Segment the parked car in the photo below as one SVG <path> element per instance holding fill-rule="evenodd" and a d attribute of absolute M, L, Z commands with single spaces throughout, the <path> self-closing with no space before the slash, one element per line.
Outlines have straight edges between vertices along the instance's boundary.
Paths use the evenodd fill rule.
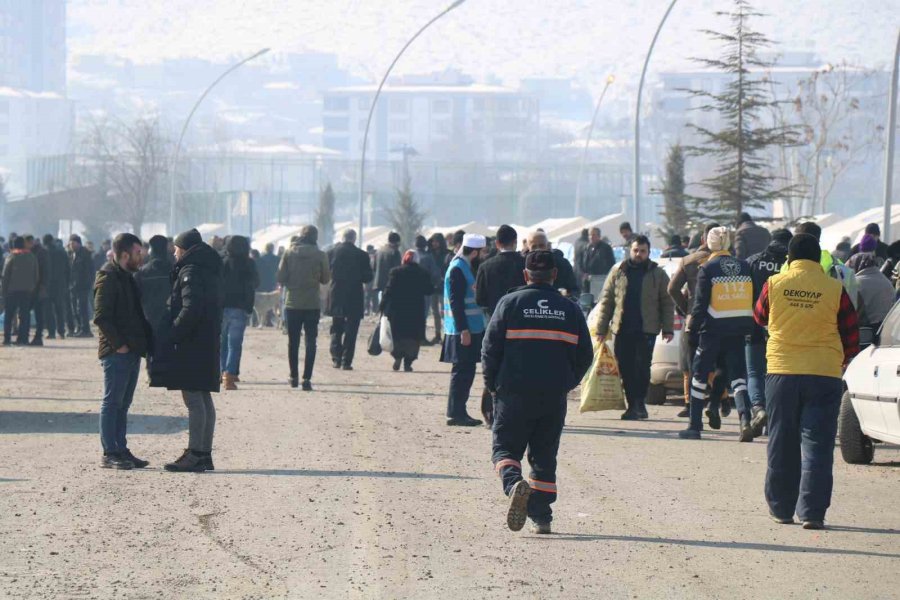
<path fill-rule="evenodd" d="M 660 335 L 657 339 L 654 349 L 651 364 L 651 377 L 646 402 L 649 404 L 660 405 L 665 403 L 669 393 L 677 393 L 683 403 L 683 375 L 679 367 L 679 355 L 680 339 L 683 332 L 684 320 L 676 309 L 674 321 L 674 338 L 670 343 L 666 343 Z M 670 278 L 673 276 L 681 260 L 680 258 L 659 258 L 655 261 L 662 267 Z"/>
<path fill-rule="evenodd" d="M 896 303 L 889 313 L 873 342 L 851 361 L 844 375 L 845 390 L 842 400 L 839 417 L 839 444 L 843 459 L 849 464 L 867 464 L 873 461 L 876 441 L 900 445 L 900 303 Z"/>

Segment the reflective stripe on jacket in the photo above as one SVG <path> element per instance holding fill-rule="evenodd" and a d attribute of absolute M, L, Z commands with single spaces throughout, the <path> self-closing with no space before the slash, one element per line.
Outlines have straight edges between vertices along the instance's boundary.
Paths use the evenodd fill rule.
<path fill-rule="evenodd" d="M 445 275 L 444 282 L 444 330 L 447 335 L 456 335 L 460 333 L 457 329 L 450 302 L 450 277 L 454 268 L 459 269 L 466 278 L 465 313 L 470 333 L 477 334 L 485 331 L 485 319 L 483 310 L 477 304 L 475 298 L 475 278 L 468 262 L 458 257 L 452 260 Z"/>

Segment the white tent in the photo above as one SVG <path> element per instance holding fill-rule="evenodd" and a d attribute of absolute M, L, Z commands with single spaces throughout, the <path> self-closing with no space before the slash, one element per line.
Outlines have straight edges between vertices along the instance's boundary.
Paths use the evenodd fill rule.
<path fill-rule="evenodd" d="M 214 236 L 221 236 L 225 235 L 225 225 L 221 223 L 204 223 L 196 227 L 196 228 L 206 242 L 207 241 Z"/>
<path fill-rule="evenodd" d="M 252 247 L 262 252 L 268 243 L 272 243 L 277 247 L 282 246 L 289 247 L 291 237 L 299 234 L 303 226 L 299 225 L 280 225 L 274 224 L 257 231 L 253 234 Z"/>
<path fill-rule="evenodd" d="M 588 219 L 584 217 L 571 217 L 569 218 L 551 218 L 538 222 L 526 229 L 526 233 L 529 233 L 541 229 L 547 234 L 548 240 L 553 241 L 560 235 L 567 233 L 576 229 L 579 231 L 589 223 Z"/>
<path fill-rule="evenodd" d="M 881 227 L 883 223 L 883 207 L 876 207 L 839 221 L 823 228 L 821 240 L 823 249 L 831 250 L 846 236 L 850 236 L 852 243 L 857 243 L 861 238 L 868 223 L 878 223 Z M 900 204 L 892 204 L 891 209 L 891 231 L 900 231 Z M 886 243 L 890 243 L 899 236 L 895 235 L 890 239 L 882 240 Z"/>
<path fill-rule="evenodd" d="M 602 234 L 615 242 L 618 234 L 618 224 L 623 220 L 624 216 L 621 212 L 605 216 L 599 219 L 574 226 L 566 231 L 559 232 L 556 237 L 550 239 L 554 244 L 567 243 L 573 244 L 578 238 L 582 229 L 590 229 L 594 227 L 600 227 Z"/>

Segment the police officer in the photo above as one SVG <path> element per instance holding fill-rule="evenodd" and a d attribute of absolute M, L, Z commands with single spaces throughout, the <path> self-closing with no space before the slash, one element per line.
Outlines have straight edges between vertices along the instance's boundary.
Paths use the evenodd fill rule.
<path fill-rule="evenodd" d="M 577 305 L 561 296 L 554 285 L 558 273 L 554 255 L 549 251 L 537 251 L 527 255 L 524 274 L 527 285 L 512 291 L 500 300 L 486 332 L 482 352 L 485 385 L 494 395 L 493 450 L 492 461 L 502 480 L 504 492 L 510 499 L 506 523 L 512 531 L 521 530 L 527 518 L 531 518 L 533 533 L 546 534 L 551 533 L 552 505 L 556 498 L 556 476 L 557 454 L 566 414 L 567 393 L 578 385 L 593 361 L 592 341 L 583 315 Z M 521 461 L 527 449 L 531 468 L 530 481 L 523 480 Z"/>

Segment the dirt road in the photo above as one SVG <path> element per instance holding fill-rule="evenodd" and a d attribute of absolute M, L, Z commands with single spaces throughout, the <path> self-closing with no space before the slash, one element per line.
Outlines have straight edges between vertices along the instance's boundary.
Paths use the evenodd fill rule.
<path fill-rule="evenodd" d="M 292 390 L 286 385 L 285 337 L 271 330 L 247 332 L 239 391 L 218 395 L 214 474 L 166 474 L 160 465 L 177 457 L 186 443 L 186 412 L 177 393 L 148 389 L 142 377 L 131 413 L 129 447 L 152 464 L 146 471 L 117 472 L 100 469 L 97 423 L 102 377 L 93 340 L 50 341 L 46 348 L 0 348 L 0 598 L 897 598 L 900 593 L 900 450 L 879 447 L 873 467 L 850 467 L 837 458 L 835 494 L 827 532 L 771 524 L 763 497 L 765 443 L 738 444 L 735 416 L 701 442 L 678 441 L 677 406 L 651 407 L 650 421 L 624 424 L 612 412 L 580 415 L 572 402 L 561 449 L 555 534 L 545 538 L 505 529 L 505 500 L 490 463 L 490 433 L 485 429 L 448 428 L 442 423 L 449 368 L 437 362 L 438 349 L 426 348 L 413 374 L 391 372 L 389 358 L 365 355 L 363 329 L 355 372 L 332 370 L 327 352 L 327 324 L 323 321 L 314 393 Z"/>

